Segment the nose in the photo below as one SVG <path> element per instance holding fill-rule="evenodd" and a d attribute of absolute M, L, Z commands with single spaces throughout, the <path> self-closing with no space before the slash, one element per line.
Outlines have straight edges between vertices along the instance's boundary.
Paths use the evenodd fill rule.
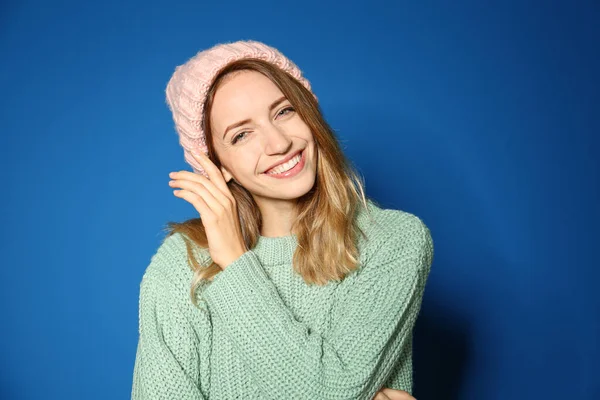
<path fill-rule="evenodd" d="M 265 153 L 269 155 L 276 154 L 283 154 L 288 153 L 293 143 L 291 139 L 287 135 L 284 130 L 280 129 L 277 125 L 269 124 L 264 130 L 264 148 Z"/>

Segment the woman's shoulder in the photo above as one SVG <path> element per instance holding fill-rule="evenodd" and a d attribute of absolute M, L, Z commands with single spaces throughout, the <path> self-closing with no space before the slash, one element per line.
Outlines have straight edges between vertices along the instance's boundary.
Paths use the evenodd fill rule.
<path fill-rule="evenodd" d="M 361 241 L 361 251 L 364 255 L 363 261 L 367 262 L 376 254 L 380 257 L 388 254 L 390 257 L 432 256 L 433 250 L 433 241 L 430 230 L 422 218 L 410 212 L 398 209 L 390 209 L 382 207 L 373 200 L 369 199 L 367 212 L 362 212 L 359 218 L 359 225 L 367 237 Z"/>
<path fill-rule="evenodd" d="M 165 237 L 152 256 L 141 279 L 139 288 L 140 326 L 151 324 L 162 324 L 161 332 L 166 335 L 170 332 L 175 335 L 184 334 L 182 328 L 188 333 L 192 330 L 199 332 L 199 334 L 210 326 L 207 308 L 198 303 L 198 307 L 194 306 L 190 294 L 190 285 L 193 274 L 187 263 L 186 241 L 181 233 L 174 233 Z M 188 325 L 192 328 L 183 327 Z"/>
<path fill-rule="evenodd" d="M 193 272 L 189 265 L 189 257 L 187 243 L 189 242 L 191 247 L 192 255 L 199 262 L 204 262 L 207 255 L 208 251 L 197 246 L 180 232 L 174 232 L 165 236 L 158 248 L 152 256 L 149 263 L 144 272 L 143 279 L 149 280 L 150 278 L 164 282 L 176 290 L 181 290 L 182 292 L 189 293 L 190 283 L 193 277 Z"/>
<path fill-rule="evenodd" d="M 385 208 L 374 201 L 375 200 L 367 199 L 367 212 L 361 211 L 359 218 L 359 226 L 364 230 L 370 241 L 376 239 L 396 242 L 398 244 L 404 241 L 409 241 L 413 238 L 426 236 L 431 234 L 429 228 L 421 217 L 409 212 L 399 209 L 393 209 Z"/>

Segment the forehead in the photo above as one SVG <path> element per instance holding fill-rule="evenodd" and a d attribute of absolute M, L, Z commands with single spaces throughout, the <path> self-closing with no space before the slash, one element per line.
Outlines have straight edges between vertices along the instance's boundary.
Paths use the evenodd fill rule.
<path fill-rule="evenodd" d="M 225 112 L 230 115 L 234 116 L 249 117 L 238 113 L 251 112 L 270 104 L 274 100 L 284 95 L 279 88 L 268 78 L 259 72 L 253 71 L 239 71 L 226 77 L 215 93 L 212 108 L 212 116 L 219 115 Z"/>

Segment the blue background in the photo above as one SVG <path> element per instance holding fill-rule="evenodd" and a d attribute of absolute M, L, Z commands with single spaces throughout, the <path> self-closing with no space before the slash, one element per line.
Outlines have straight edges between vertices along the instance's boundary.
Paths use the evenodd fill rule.
<path fill-rule="evenodd" d="M 600 186 L 599 134 L 600 8 L 597 2 L 500 1 L 436 2 L 185 2 L 162 1 L 54 2 L 8 1 L 0 5 L 1 168 L 3 172 L 0 311 L 2 316 L 0 394 L 3 399 L 129 399 L 137 339 L 139 282 L 162 238 L 164 223 L 198 216 L 190 204 L 172 195 L 167 173 L 187 167 L 164 98 L 164 88 L 174 69 L 197 52 L 220 42 L 254 38 L 278 48 L 302 68 L 345 150 L 365 178 L 367 193 L 386 207 L 405 210 L 421 217 L 431 230 L 435 244 L 435 258 L 415 336 L 415 396 L 419 399 L 600 399 L 598 263 Z"/>

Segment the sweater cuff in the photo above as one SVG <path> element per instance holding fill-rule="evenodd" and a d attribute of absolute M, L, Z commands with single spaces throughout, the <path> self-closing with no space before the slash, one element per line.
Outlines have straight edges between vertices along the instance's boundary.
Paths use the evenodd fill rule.
<path fill-rule="evenodd" d="M 203 295 L 206 300 L 211 311 L 221 318 L 235 317 L 242 310 L 248 311 L 261 303 L 264 299 L 274 295 L 270 290 L 275 290 L 269 283 L 269 278 L 264 269 L 257 256 L 252 250 L 248 250 L 242 255 L 214 277 L 210 285 L 203 291 Z"/>

